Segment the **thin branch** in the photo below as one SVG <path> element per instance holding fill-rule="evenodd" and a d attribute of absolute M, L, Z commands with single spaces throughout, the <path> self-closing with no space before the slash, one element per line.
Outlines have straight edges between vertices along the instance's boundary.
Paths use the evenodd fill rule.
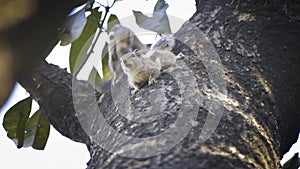
<path fill-rule="evenodd" d="M 105 6 L 105 13 L 103 18 L 101 22 L 100 23 L 99 27 L 99 31 L 97 35 L 96 36 L 95 40 L 91 47 L 89 52 L 87 53 L 86 57 L 83 62 L 80 66 L 76 71 L 74 75 L 76 77 L 79 73 L 83 67 L 86 63 L 89 58 L 89 57 L 94 51 L 95 45 L 96 47 L 96 42 L 100 36 L 100 35 L 103 31 L 103 26 L 105 21 L 111 7 L 112 8 L 114 5 L 116 1 L 117 3 L 117 0 L 114 0 L 114 1 L 111 6 Z"/>

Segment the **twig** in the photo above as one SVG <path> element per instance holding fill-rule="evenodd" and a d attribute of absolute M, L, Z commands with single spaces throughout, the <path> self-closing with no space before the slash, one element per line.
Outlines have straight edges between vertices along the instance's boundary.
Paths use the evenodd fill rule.
<path fill-rule="evenodd" d="M 94 47 L 95 49 L 96 43 L 97 41 L 100 36 L 100 34 L 104 31 L 102 30 L 104 22 L 105 21 L 110 9 L 111 8 L 112 8 L 117 0 L 114 0 L 114 1 L 111 6 L 104 6 L 105 9 L 105 13 L 103 18 L 101 22 L 100 23 L 99 27 L 99 31 L 97 35 L 96 36 L 94 43 L 93 42 L 89 52 L 87 53 L 86 57 L 78 69 L 75 71 L 74 76 L 76 77 L 79 73 L 83 67 L 86 63 L 90 55 L 94 52 Z"/>

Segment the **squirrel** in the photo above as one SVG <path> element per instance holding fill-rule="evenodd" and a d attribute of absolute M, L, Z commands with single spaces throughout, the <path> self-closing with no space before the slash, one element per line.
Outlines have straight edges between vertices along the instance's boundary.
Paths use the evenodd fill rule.
<path fill-rule="evenodd" d="M 114 26 L 111 30 L 109 34 L 109 40 L 110 38 L 109 45 L 109 52 L 108 50 L 109 56 L 109 66 L 112 73 L 113 71 L 113 77 L 112 84 L 114 84 L 121 78 L 122 74 L 122 70 L 120 64 L 120 58 L 124 56 L 126 54 L 135 50 L 137 50 L 146 49 L 146 45 L 144 45 L 130 29 L 126 27 L 122 26 L 118 24 Z"/>
<path fill-rule="evenodd" d="M 125 56 L 121 58 L 121 66 L 124 72 L 127 76 L 129 85 L 130 87 L 134 88 L 135 91 L 139 90 L 142 85 L 146 82 L 148 82 L 148 85 L 152 84 L 159 75 L 161 69 L 161 65 L 158 59 L 150 56 L 144 57 L 147 54 L 148 50 L 142 50 L 138 51 L 134 51 L 125 55 Z"/>
<path fill-rule="evenodd" d="M 129 85 L 132 89 L 133 87 L 135 92 L 136 91 L 140 89 L 145 83 L 149 83 L 147 84 L 150 85 L 155 82 L 156 82 L 156 78 L 160 75 L 162 71 L 166 70 L 168 67 L 176 65 L 175 64 L 177 59 L 181 57 L 182 56 L 177 56 L 175 55 L 171 52 L 167 50 L 155 49 L 143 49 L 145 50 L 134 51 L 127 54 L 121 58 L 121 66 L 124 72 L 127 76 Z"/>
<path fill-rule="evenodd" d="M 113 85 L 118 82 L 123 74 L 127 75 L 128 82 L 130 87 L 137 91 L 146 83 L 150 85 L 155 82 L 156 78 L 165 70 L 169 67 L 175 65 L 177 59 L 182 57 L 180 55 L 176 55 L 171 52 L 172 49 L 175 45 L 175 38 L 172 36 L 164 36 L 154 45 L 149 49 L 144 45 L 130 29 L 120 25 L 115 25 L 112 29 L 109 35 L 110 42 L 109 45 L 109 65 L 112 72 L 114 76 L 112 82 Z"/>
<path fill-rule="evenodd" d="M 165 50 L 172 51 L 172 50 L 175 46 L 176 41 L 174 36 L 172 35 L 161 35 L 161 37 L 156 43 L 152 44 L 151 49 L 160 49 Z"/>

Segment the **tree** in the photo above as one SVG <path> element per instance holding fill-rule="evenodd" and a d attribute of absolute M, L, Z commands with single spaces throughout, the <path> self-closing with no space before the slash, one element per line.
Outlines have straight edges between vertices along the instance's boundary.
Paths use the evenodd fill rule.
<path fill-rule="evenodd" d="M 13 25 L 14 29 L 4 30 L 0 36 L 9 39 L 8 43 L 0 47 L 8 46 L 18 52 L 12 53 L 13 59 L 21 58 L 26 51 L 26 57 L 37 58 L 35 62 L 21 64 L 17 62 L 16 78 L 40 105 L 42 113 L 59 132 L 73 140 L 85 143 L 90 151 L 91 159 L 87 168 L 228 168 L 280 168 L 279 160 L 297 138 L 300 127 L 299 103 L 299 92 L 300 80 L 297 75 L 300 52 L 296 45 L 300 38 L 299 19 L 297 13 L 300 9 L 299 3 L 294 1 L 276 2 L 263 1 L 231 2 L 216 0 L 212 1 L 196 1 L 197 12 L 174 36 L 180 40 L 173 51 L 176 55 L 181 52 L 185 55 L 183 60 L 189 69 L 193 71 L 196 83 L 200 93 L 205 97 L 200 102 L 212 105 L 200 105 L 197 109 L 197 118 L 181 125 L 189 124 L 193 126 L 182 140 L 174 147 L 158 155 L 144 158 L 130 158 L 110 153 L 97 144 L 100 138 L 88 136 L 85 129 L 90 128 L 90 132 L 103 132 L 105 126 L 100 122 L 102 116 L 118 132 L 132 136 L 130 141 L 137 137 L 144 138 L 159 134 L 171 128 L 176 119 L 184 112 L 186 117 L 190 111 L 182 112 L 180 99 L 185 93 L 178 92 L 179 84 L 167 74 L 161 74 L 157 84 L 145 88 L 134 95 L 130 95 L 129 99 L 133 100 L 132 105 L 141 110 L 147 108 L 147 99 L 137 102 L 145 96 L 158 93 L 161 85 L 166 85 L 168 90 L 163 92 L 168 98 L 167 107 L 160 116 L 163 120 L 157 120 L 150 123 L 136 123 L 125 119 L 121 116 L 116 114 L 118 110 L 113 103 L 114 95 L 89 92 L 94 90 L 88 82 L 75 80 L 70 74 L 56 66 L 47 63 L 43 60 L 52 43 L 57 42 L 53 36 L 54 30 L 61 21 L 59 16 L 66 15 L 68 10 L 79 2 L 71 4 L 64 1 L 56 2 L 51 1 L 46 5 L 54 8 L 56 4 L 66 3 L 60 7 L 61 11 L 48 18 L 53 18 L 46 27 L 41 24 L 33 24 L 28 21 L 33 20 L 37 23 L 45 23 L 45 13 L 51 15 L 54 10 L 46 10 L 44 4 L 38 6 L 37 14 L 32 16 L 39 16 L 43 19 L 32 17 L 21 24 Z M 144 142 L 143 144 L 133 143 L 129 146 L 119 145 L 119 137 L 112 137 L 110 141 L 112 146 L 120 146 L 116 154 L 129 153 L 138 148 L 147 147 L 138 151 L 143 156 L 151 150 L 146 148 L 164 145 L 168 146 L 168 142 Z M 201 132 L 211 132 L 201 130 L 205 125 L 205 121 L 208 116 L 217 121 L 218 116 L 213 114 L 213 108 L 222 109 L 223 114 L 217 127 L 205 143 L 201 139 Z M 43 30 L 41 34 L 49 36 L 38 36 L 39 32 L 33 32 L 32 36 L 22 34 L 23 40 L 37 37 L 39 41 L 48 42 L 42 45 L 35 43 L 27 43 L 14 41 L 21 31 L 34 29 Z M 207 60 L 215 66 L 212 73 L 205 63 L 208 54 L 215 55 L 217 51 L 222 64 L 216 60 Z M 225 95 L 211 78 L 225 78 L 227 92 Z M 207 52 L 209 44 L 203 43 L 204 37 L 196 31 L 200 29 L 211 40 L 216 50 Z M 192 108 L 200 101 L 189 96 L 185 103 Z M 80 122 L 91 119 L 82 119 L 86 114 L 97 122 L 86 126 Z M 153 103 L 161 102 L 160 97 L 155 97 Z M 181 83 L 191 82 L 191 79 L 184 79 Z M 94 108 L 96 103 L 101 113 Z M 225 71 L 214 76 L 213 72 L 220 72 Z M 98 102 L 94 103 L 95 97 Z M 199 48 L 200 52 L 195 53 Z"/>

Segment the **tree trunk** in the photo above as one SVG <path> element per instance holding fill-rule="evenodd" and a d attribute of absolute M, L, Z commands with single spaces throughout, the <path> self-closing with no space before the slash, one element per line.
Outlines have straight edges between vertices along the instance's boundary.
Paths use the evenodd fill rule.
<path fill-rule="evenodd" d="M 273 2 L 263 1 L 229 1 L 216 0 L 212 1 L 196 1 L 197 12 L 175 35 L 177 42 L 173 52 L 177 54 L 181 52 L 185 55 L 173 71 L 163 74 L 158 78 L 158 82 L 150 86 L 146 86 L 136 93 L 130 92 L 125 84 L 118 84 L 111 94 L 100 95 L 95 92 L 88 83 L 74 79 L 65 71 L 44 62 L 32 72 L 26 72 L 19 81 L 32 95 L 39 103 L 44 113 L 57 130 L 66 136 L 74 140 L 86 143 L 92 156 L 87 168 L 271 168 L 280 168 L 280 158 L 296 140 L 300 129 L 299 100 L 299 92 L 300 80 L 296 74 L 300 71 L 298 66 L 300 53 L 297 44 L 300 39 L 299 15 L 300 7 L 296 1 Z M 133 114 L 126 109 L 128 105 L 144 113 Z M 147 116 L 150 109 L 159 114 L 151 114 Z"/>

